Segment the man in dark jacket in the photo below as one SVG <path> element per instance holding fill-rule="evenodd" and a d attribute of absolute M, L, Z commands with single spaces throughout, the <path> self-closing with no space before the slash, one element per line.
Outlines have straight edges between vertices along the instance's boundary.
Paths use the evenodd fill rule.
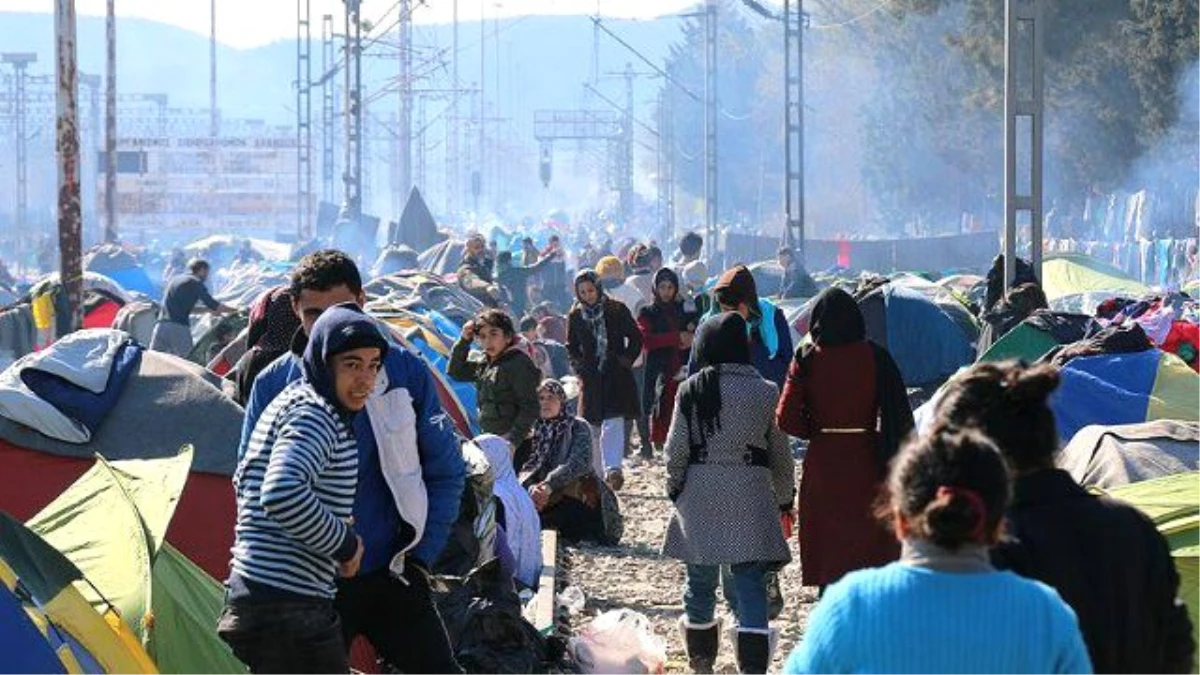
<path fill-rule="evenodd" d="M 438 400 L 435 382 L 424 361 L 407 350 L 393 345 L 386 353 L 376 389 L 363 412 L 354 418 L 353 430 L 358 452 L 358 486 L 353 509 L 356 532 L 363 538 L 365 552 L 357 576 L 339 581 L 335 604 L 340 615 L 347 646 L 360 634 L 369 640 L 386 663 L 405 672 L 460 672 L 430 592 L 427 569 L 443 550 L 457 516 L 465 480 L 465 467 L 452 424 Z M 301 357 L 313 325 L 326 308 L 346 302 L 365 303 L 360 274 L 353 260 L 341 251 L 323 250 L 304 257 L 293 271 L 290 290 L 294 310 L 300 318 L 303 330 L 296 333 L 292 351 L 280 357 L 257 376 L 247 405 L 239 456 L 248 448 L 259 416 L 288 385 L 302 377 Z"/>
<path fill-rule="evenodd" d="M 457 271 L 457 281 L 460 287 L 488 307 L 499 307 L 502 289 L 495 283 L 493 274 L 492 261 L 489 257 L 486 243 L 482 235 L 474 235 L 466 241 L 463 259 Z"/>
<path fill-rule="evenodd" d="M 529 282 L 531 277 L 536 274 L 553 260 L 552 254 L 543 255 L 531 265 L 516 265 L 513 259 L 513 254 L 509 251 L 501 251 L 497 257 L 495 275 L 495 281 L 505 292 L 511 314 L 518 317 L 523 316 L 526 310 L 529 299 Z"/>
<path fill-rule="evenodd" d="M 777 253 L 777 262 L 783 270 L 779 299 L 810 298 L 815 296 L 819 293 L 819 289 L 815 281 L 796 257 L 791 248 L 783 246 Z"/>

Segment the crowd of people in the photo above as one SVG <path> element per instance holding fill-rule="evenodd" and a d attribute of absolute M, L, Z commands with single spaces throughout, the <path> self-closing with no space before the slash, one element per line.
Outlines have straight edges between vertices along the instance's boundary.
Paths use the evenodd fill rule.
<path fill-rule="evenodd" d="M 870 341 L 855 297 L 835 287 L 820 292 L 813 305 L 807 340 L 797 347 L 782 311 L 743 264 L 718 272 L 708 289 L 700 236 L 686 234 L 670 262 L 654 242 L 636 243 L 621 258 L 608 251 L 583 251 L 571 282 L 561 241 L 496 253 L 478 234 L 466 240 L 456 284 L 486 307 L 462 327 L 445 370 L 450 379 L 475 386 L 480 445 L 496 467 L 497 518 L 514 584 L 534 587 L 537 564 L 528 544 L 540 529 L 556 529 L 565 540 L 619 545 L 624 526 L 619 497 L 629 462 L 662 461 L 671 511 L 660 554 L 684 565 L 680 625 L 692 671 L 713 672 L 723 634 L 716 615 L 718 586 L 737 623 L 732 649 L 741 672 L 766 673 L 777 638 L 778 573 L 792 560 L 789 538 L 798 537 L 803 582 L 821 594 L 799 645 L 786 661 L 786 672 L 1191 672 L 1196 642 L 1167 544 L 1151 522 L 1132 507 L 1089 493 L 1053 464 L 1059 437 L 1047 401 L 1058 382 L 1055 369 L 1012 362 L 976 365 L 952 380 L 937 405 L 933 432 L 917 437 L 905 382 L 886 348 Z M 303 257 L 292 272 L 290 287 L 273 290 L 255 306 L 250 348 L 231 376 L 247 409 L 234 482 L 237 500 L 236 540 L 219 634 L 254 672 L 348 672 L 347 644 L 361 634 L 389 666 L 405 672 L 460 672 L 431 596 L 429 577 L 457 518 L 466 479 L 460 445 L 421 358 L 389 341 L 367 314 L 360 270 L 346 254 L 325 249 Z M 185 345 L 180 327 L 198 303 L 222 312 L 205 287 L 207 264 L 197 260 L 170 281 L 151 348 L 178 353 Z M 785 289 L 817 295 L 816 286 L 784 249 Z M 799 479 L 794 446 L 806 445 Z"/>

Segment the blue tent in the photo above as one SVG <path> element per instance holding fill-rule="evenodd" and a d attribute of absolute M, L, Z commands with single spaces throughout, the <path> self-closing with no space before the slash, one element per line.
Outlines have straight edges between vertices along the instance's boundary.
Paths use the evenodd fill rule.
<path fill-rule="evenodd" d="M 969 333 L 972 326 L 968 311 L 960 306 L 940 303 L 918 290 L 900 284 L 890 283 L 860 298 L 859 304 L 864 316 L 868 337 L 887 348 L 895 360 L 908 387 L 920 387 L 940 383 L 975 359 L 973 342 L 976 336 Z"/>

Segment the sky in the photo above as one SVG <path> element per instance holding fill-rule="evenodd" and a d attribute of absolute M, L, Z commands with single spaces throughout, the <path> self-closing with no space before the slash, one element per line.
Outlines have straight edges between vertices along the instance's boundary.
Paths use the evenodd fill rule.
<path fill-rule="evenodd" d="M 598 5 L 602 15 L 625 18 L 650 18 L 679 11 L 696 4 L 696 0 L 458 0 L 460 21 L 477 21 L 482 10 L 486 19 L 491 20 L 499 13 L 502 18 L 534 14 L 595 14 Z M 251 48 L 296 36 L 297 0 L 216 0 L 218 41 L 234 47 Z M 136 17 L 174 25 L 208 36 L 210 21 L 210 2 L 206 0 L 115 0 L 117 18 Z M 452 17 L 454 0 L 411 0 L 414 7 L 413 18 L 415 23 L 449 23 Z M 362 0 L 362 17 L 387 28 L 397 19 L 396 0 Z M 319 35 L 321 14 L 333 14 L 339 31 L 344 10 L 342 0 L 310 0 L 314 35 Z M 53 12 L 55 0 L 0 0 L 0 11 L 37 12 Z M 77 12 L 82 15 L 104 16 L 106 0 L 76 0 Z"/>

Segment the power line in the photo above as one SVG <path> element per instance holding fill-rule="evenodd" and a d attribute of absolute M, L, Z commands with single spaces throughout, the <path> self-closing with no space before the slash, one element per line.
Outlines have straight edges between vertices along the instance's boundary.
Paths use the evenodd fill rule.
<path fill-rule="evenodd" d="M 851 18 L 843 21 L 827 24 L 810 24 L 808 27 L 814 30 L 823 30 L 834 29 L 848 26 L 868 18 L 873 15 L 886 8 L 888 4 L 887 0 L 880 0 L 876 6 L 869 10 Z"/>
<path fill-rule="evenodd" d="M 667 81 L 677 87 L 691 98 L 698 103 L 704 103 L 703 99 L 670 75 L 660 67 L 603 24 L 599 16 L 590 17 L 594 24 L 637 57 L 653 70 Z"/>

